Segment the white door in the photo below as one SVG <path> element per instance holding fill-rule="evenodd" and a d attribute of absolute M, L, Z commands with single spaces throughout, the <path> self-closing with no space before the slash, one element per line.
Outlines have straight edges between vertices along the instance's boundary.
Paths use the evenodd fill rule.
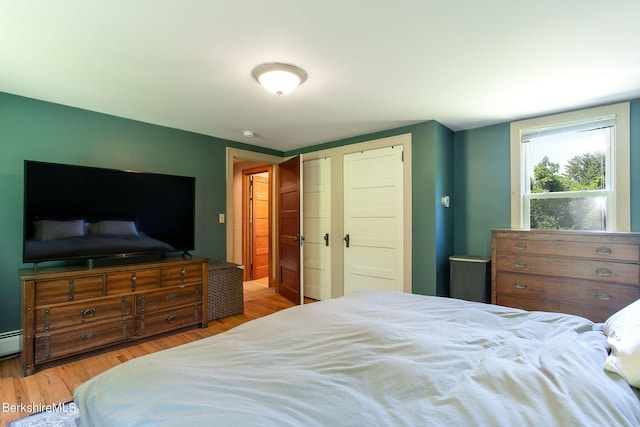
<path fill-rule="evenodd" d="M 303 213 L 304 235 L 303 266 L 304 273 L 303 278 L 305 296 L 313 299 L 322 300 L 331 298 L 331 246 L 334 242 L 335 237 L 330 234 L 331 218 L 331 158 L 322 158 L 303 162 L 303 199 L 304 208 Z"/>
<path fill-rule="evenodd" d="M 363 289 L 371 289 L 404 291 L 403 274 L 403 146 L 395 146 L 344 155 L 344 294 Z"/>

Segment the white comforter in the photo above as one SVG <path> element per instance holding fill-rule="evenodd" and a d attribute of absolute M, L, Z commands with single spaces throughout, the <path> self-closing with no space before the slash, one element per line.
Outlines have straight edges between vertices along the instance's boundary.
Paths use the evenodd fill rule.
<path fill-rule="evenodd" d="M 83 425 L 92 426 L 383 426 L 640 426 L 640 405 L 637 397 L 621 377 L 605 372 L 602 367 L 607 353 L 605 337 L 596 325 L 584 318 L 559 314 L 524 311 L 445 298 L 363 290 L 341 298 L 288 309 L 242 325 L 223 334 L 133 360 L 97 376 L 76 389 L 74 399 L 80 408 Z"/>

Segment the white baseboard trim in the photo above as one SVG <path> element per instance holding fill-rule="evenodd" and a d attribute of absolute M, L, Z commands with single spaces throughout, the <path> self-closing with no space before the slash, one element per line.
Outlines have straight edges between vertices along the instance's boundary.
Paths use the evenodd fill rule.
<path fill-rule="evenodd" d="M 20 352 L 20 342 L 22 338 L 22 330 L 16 330 L 14 331 L 5 332 L 0 334 L 0 358 L 10 355 L 16 354 Z"/>

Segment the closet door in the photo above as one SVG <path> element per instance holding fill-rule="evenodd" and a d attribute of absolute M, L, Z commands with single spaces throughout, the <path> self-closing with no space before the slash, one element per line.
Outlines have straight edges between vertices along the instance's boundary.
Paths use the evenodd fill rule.
<path fill-rule="evenodd" d="M 304 232 L 303 262 L 304 268 L 303 278 L 305 296 L 318 300 L 331 299 L 331 248 L 335 241 L 335 237 L 330 233 L 331 221 L 331 158 L 321 158 L 303 162 L 303 180 L 304 184 L 303 199 L 304 210 L 303 214 Z M 338 237 L 338 245 L 340 242 L 340 237 Z"/>
<path fill-rule="evenodd" d="M 344 294 L 363 289 L 371 289 L 404 291 L 403 273 L 403 146 L 394 146 L 378 149 L 348 154 L 344 156 L 344 263 Z"/>

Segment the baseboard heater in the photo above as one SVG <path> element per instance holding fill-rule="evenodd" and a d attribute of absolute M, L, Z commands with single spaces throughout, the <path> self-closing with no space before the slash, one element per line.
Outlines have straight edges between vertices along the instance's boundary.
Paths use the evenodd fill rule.
<path fill-rule="evenodd" d="M 16 354 L 20 352 L 20 341 L 22 337 L 22 330 L 16 330 L 14 331 L 5 332 L 0 334 L 0 358 Z"/>

